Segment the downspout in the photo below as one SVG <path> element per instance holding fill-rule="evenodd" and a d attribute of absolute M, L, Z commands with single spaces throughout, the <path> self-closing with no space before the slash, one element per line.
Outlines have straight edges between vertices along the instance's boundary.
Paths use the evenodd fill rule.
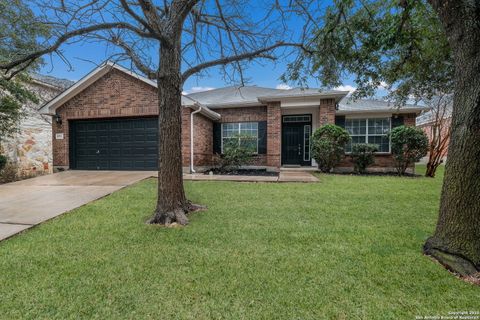
<path fill-rule="evenodd" d="M 193 119 L 195 114 L 201 112 L 202 110 L 202 106 L 199 106 L 199 109 L 191 113 L 190 118 L 190 173 L 194 173 L 196 172 L 194 169 L 194 148 L 193 144 L 194 138 L 194 126 Z"/>

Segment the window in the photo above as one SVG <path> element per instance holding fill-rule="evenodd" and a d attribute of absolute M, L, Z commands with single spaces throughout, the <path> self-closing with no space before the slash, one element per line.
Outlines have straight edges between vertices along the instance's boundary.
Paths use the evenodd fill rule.
<path fill-rule="evenodd" d="M 310 142 L 311 130 L 311 126 L 309 125 L 304 125 L 304 161 L 310 161 Z"/>
<path fill-rule="evenodd" d="M 294 115 L 290 116 L 284 116 L 283 118 L 283 122 L 286 123 L 295 123 L 310 122 L 311 120 L 311 116 L 309 115 Z"/>
<path fill-rule="evenodd" d="M 390 118 L 353 119 L 347 119 L 345 121 L 345 128 L 350 135 L 352 139 L 346 148 L 346 152 L 352 152 L 352 144 L 365 143 L 374 144 L 378 145 L 379 152 L 387 153 L 390 152 L 390 141 L 388 134 L 391 128 Z"/>
<path fill-rule="evenodd" d="M 228 145 L 228 143 L 238 143 L 242 146 L 247 148 L 256 153 L 258 153 L 258 122 L 243 122 L 241 123 L 222 123 L 222 154 L 224 150 L 224 146 Z"/>

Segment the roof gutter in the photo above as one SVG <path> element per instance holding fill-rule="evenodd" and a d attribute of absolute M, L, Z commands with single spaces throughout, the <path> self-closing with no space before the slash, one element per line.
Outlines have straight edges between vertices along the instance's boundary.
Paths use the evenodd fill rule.
<path fill-rule="evenodd" d="M 198 106 L 200 107 L 195 111 L 191 112 L 190 117 L 190 173 L 196 173 L 196 171 L 194 169 L 194 144 L 193 146 L 194 140 L 194 124 L 193 119 L 194 121 L 194 115 L 201 112 L 203 110 L 202 106 Z"/>
<path fill-rule="evenodd" d="M 273 102 L 278 102 L 287 99 L 294 99 L 305 98 L 309 99 L 313 98 L 324 99 L 329 99 L 333 98 L 337 100 L 338 98 L 338 101 L 345 97 L 349 92 L 347 91 L 343 91 L 345 92 L 333 93 L 312 93 L 283 95 L 278 95 L 266 96 L 258 97 L 258 101 L 262 103 Z"/>
<path fill-rule="evenodd" d="M 400 114 L 404 114 L 413 113 L 417 114 L 429 109 L 423 108 L 402 108 L 398 109 L 387 109 L 365 110 L 337 110 L 336 113 L 338 115 L 358 114 L 362 114 L 369 113 L 367 114 L 376 113 L 381 113 Z"/>

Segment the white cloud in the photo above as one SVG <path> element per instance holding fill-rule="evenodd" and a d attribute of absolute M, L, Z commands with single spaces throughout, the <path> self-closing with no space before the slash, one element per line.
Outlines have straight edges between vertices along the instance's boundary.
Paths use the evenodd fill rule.
<path fill-rule="evenodd" d="M 287 90 L 288 90 L 293 88 L 287 84 L 281 83 L 283 84 L 278 84 L 276 87 L 276 89 Z"/>
<path fill-rule="evenodd" d="M 199 86 L 193 86 L 195 87 L 191 87 L 191 89 L 183 91 L 182 93 L 185 94 L 195 93 L 198 92 L 209 91 L 215 89 L 215 87 Z"/>
<path fill-rule="evenodd" d="M 385 89 L 389 86 L 388 85 L 386 82 L 382 81 L 381 81 L 379 86 L 377 87 L 384 89 Z"/>
<path fill-rule="evenodd" d="M 349 91 L 349 94 L 353 93 L 356 89 L 357 88 L 350 85 L 341 85 L 336 87 L 335 86 L 334 90 L 345 91 Z"/>

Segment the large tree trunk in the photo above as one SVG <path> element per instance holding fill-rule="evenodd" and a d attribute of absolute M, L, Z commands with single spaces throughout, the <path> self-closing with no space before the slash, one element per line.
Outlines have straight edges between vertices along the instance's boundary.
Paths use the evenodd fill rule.
<path fill-rule="evenodd" d="M 452 128 L 449 152 L 441 198 L 440 212 L 435 233 L 432 237 L 428 239 L 424 247 L 424 252 L 437 260 L 451 270 L 456 272 L 463 276 L 477 275 L 480 270 L 480 1 L 439 1 L 429 0 L 438 13 L 446 31 L 454 55 L 456 70 L 455 77 L 456 81 L 452 122 Z"/>
<path fill-rule="evenodd" d="M 159 118 L 159 137 L 158 192 L 157 205 L 154 217 L 149 221 L 151 223 L 168 225 L 175 222 L 179 224 L 184 225 L 188 223 L 186 213 L 195 209 L 196 207 L 188 202 L 185 196 L 183 181 L 181 139 L 182 134 L 181 105 L 181 96 L 182 84 L 180 70 L 180 44 L 173 47 L 162 46 L 160 50 L 160 58 L 158 84 Z"/>

